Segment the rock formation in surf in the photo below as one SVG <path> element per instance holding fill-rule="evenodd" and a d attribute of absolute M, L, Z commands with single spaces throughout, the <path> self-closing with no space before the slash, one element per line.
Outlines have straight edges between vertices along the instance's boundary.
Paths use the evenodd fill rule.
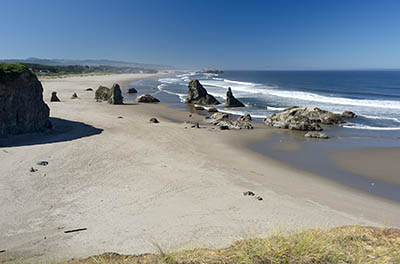
<path fill-rule="evenodd" d="M 310 131 L 322 131 L 320 124 L 330 125 L 344 123 L 344 119 L 340 116 L 328 111 L 322 110 L 316 107 L 296 107 L 296 106 L 284 110 L 269 117 L 264 119 L 264 123 L 268 126 L 279 128 L 295 130 Z"/>
<path fill-rule="evenodd" d="M 358 116 L 353 112 L 349 111 L 344 111 L 346 112 L 343 112 L 341 116 L 344 118 L 354 118 Z"/>
<path fill-rule="evenodd" d="M 0 66 L 0 136 L 5 136 L 9 134 L 20 134 L 41 131 L 51 127 L 51 124 L 49 120 L 49 107 L 43 102 L 43 88 L 40 82 L 37 78 L 25 65 L 17 63 L 2 63 Z"/>
<path fill-rule="evenodd" d="M 128 94 L 135 93 L 137 93 L 137 90 L 136 89 L 132 87 L 133 88 L 129 88 L 127 91 Z"/>
<path fill-rule="evenodd" d="M 206 90 L 200 83 L 197 79 L 193 79 L 189 82 L 188 89 L 188 96 L 185 102 L 185 103 L 189 104 L 210 105 L 215 105 L 220 104 L 212 95 L 208 94 Z"/>
<path fill-rule="evenodd" d="M 230 87 L 229 86 L 226 94 L 226 98 L 225 107 L 245 107 L 245 105 L 239 101 L 239 100 L 234 97 Z"/>
<path fill-rule="evenodd" d="M 161 102 L 158 99 L 149 94 L 145 94 L 138 96 L 136 99 L 137 102 L 146 103 L 156 103 Z"/>
<path fill-rule="evenodd" d="M 123 104 L 123 99 L 121 91 L 119 84 L 113 84 L 112 88 L 111 88 L 108 100 L 108 103 L 113 104 Z"/>

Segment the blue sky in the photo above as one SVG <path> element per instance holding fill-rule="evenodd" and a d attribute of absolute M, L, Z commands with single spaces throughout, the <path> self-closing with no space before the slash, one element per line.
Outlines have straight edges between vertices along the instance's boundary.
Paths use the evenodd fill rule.
<path fill-rule="evenodd" d="M 173 65 L 179 67 L 193 68 L 212 66 L 224 69 L 336 69 L 373 68 L 400 68 L 400 1 L 394 0 L 336 0 L 328 1 L 320 0 L 232 1 L 212 0 L 145 0 L 141 1 L 125 0 L 48 0 L 2 0 L 0 10 L 0 58 L 22 58 L 33 57 L 50 58 L 93 59 L 100 58 Z"/>

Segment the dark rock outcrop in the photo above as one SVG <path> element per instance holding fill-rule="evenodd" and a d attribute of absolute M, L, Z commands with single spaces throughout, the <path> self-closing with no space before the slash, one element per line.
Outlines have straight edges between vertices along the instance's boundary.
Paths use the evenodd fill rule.
<path fill-rule="evenodd" d="M 322 129 L 319 124 L 333 125 L 334 124 L 344 123 L 345 122 L 341 116 L 336 115 L 331 112 L 327 111 L 314 107 L 291 107 L 264 119 L 264 123 L 268 126 L 279 128 L 295 130 L 310 131 L 321 131 Z"/>
<path fill-rule="evenodd" d="M 311 132 L 307 132 L 304 136 L 304 137 L 309 138 L 328 139 L 329 138 L 328 135 L 325 134 L 321 132 L 315 131 L 309 131 Z"/>
<path fill-rule="evenodd" d="M 341 116 L 344 118 L 354 118 L 358 116 L 353 112 L 351 111 L 346 111 L 344 112 L 343 112 Z"/>
<path fill-rule="evenodd" d="M 220 127 L 222 129 L 220 130 L 233 129 L 253 129 L 253 127 L 251 123 L 251 121 L 238 120 L 234 120 L 230 119 L 230 115 L 225 113 L 218 112 L 205 119 L 207 122 Z"/>
<path fill-rule="evenodd" d="M 156 118 L 152 118 L 148 121 L 151 123 L 159 123 L 159 122 Z"/>
<path fill-rule="evenodd" d="M 218 109 L 216 108 L 209 108 L 207 111 L 211 113 L 219 112 L 218 111 Z"/>
<path fill-rule="evenodd" d="M 206 90 L 200 83 L 197 79 L 193 79 L 189 82 L 188 89 L 188 96 L 185 102 L 185 103 L 189 104 L 210 105 L 215 105 L 220 104 L 212 95 L 208 94 Z"/>
<path fill-rule="evenodd" d="M 112 89 L 111 87 L 110 94 L 108 99 L 108 103 L 117 105 L 118 104 L 123 104 L 123 99 L 121 91 L 119 84 L 113 84 Z"/>
<path fill-rule="evenodd" d="M 228 87 L 228 90 L 226 94 L 226 98 L 225 107 L 245 107 L 245 105 L 239 101 L 239 100 L 234 97 L 230 87 Z"/>
<path fill-rule="evenodd" d="M 243 121 L 248 122 L 252 121 L 252 118 L 250 114 L 245 114 L 245 115 L 238 117 L 237 121 L 238 120 L 239 121 Z"/>
<path fill-rule="evenodd" d="M 137 90 L 134 88 L 129 88 L 127 91 L 128 94 L 135 93 L 137 93 Z"/>
<path fill-rule="evenodd" d="M 109 98 L 111 93 L 110 89 L 104 86 L 99 86 L 95 93 L 95 99 L 98 100 L 108 101 Z"/>
<path fill-rule="evenodd" d="M 55 92 L 52 92 L 52 96 L 51 97 L 50 102 L 60 102 L 60 100 L 57 96 L 57 92 L 53 91 Z"/>
<path fill-rule="evenodd" d="M 138 96 L 136 99 L 137 102 L 148 103 L 156 103 L 161 102 L 158 99 L 149 94 L 145 94 Z"/>
<path fill-rule="evenodd" d="M 89 88 L 85 89 L 85 91 L 93 91 L 93 89 L 92 88 Z"/>
<path fill-rule="evenodd" d="M 71 99 L 78 99 L 79 98 L 77 94 L 75 92 L 71 97 Z"/>
<path fill-rule="evenodd" d="M 43 89 L 41 83 L 37 78 L 27 67 L 22 64 L 14 63 L 5 63 L 0 65 L 0 137 L 10 134 L 18 134 L 42 131 L 52 126 L 49 120 L 49 107 L 43 102 Z"/>

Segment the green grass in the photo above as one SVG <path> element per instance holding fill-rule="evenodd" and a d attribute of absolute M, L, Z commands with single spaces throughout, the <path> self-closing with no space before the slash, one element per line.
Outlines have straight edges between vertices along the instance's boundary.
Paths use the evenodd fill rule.
<path fill-rule="evenodd" d="M 173 264 L 190 264 L 217 263 L 226 264 L 230 263 L 253 264 L 278 264 L 345 263 L 359 264 L 376 263 L 400 263 L 400 230 L 384 228 L 353 226 L 347 226 L 325 230 L 318 229 L 292 233 L 277 232 L 265 238 L 254 238 L 237 241 L 231 246 L 223 249 L 208 249 L 204 248 L 171 252 L 165 252 L 158 246 L 158 254 L 148 254 L 137 256 L 124 256 L 113 253 L 108 253 L 83 259 L 69 261 L 70 264 L 88 263 L 92 264 L 131 263 L 156 264 L 160 263 Z"/>
<path fill-rule="evenodd" d="M 400 229 L 354 226 L 345 226 L 326 230 L 316 229 L 292 233 L 282 232 L 277 232 L 265 238 L 252 238 L 239 240 L 229 247 L 218 249 L 199 248 L 187 250 L 181 250 L 168 252 L 158 245 L 153 244 L 157 253 L 137 255 L 120 255 L 116 253 L 105 253 L 101 255 L 80 259 L 69 260 L 66 264 L 121 264 L 125 263 L 150 264 L 204 264 L 208 263 L 219 264 L 310 264 L 318 263 L 325 264 L 339 263 L 360 264 L 386 263 L 400 264 Z M 11 263 L 25 263 L 23 262 L 7 262 Z M 37 262 L 44 264 L 48 262 Z M 52 261 L 50 263 L 58 263 Z"/>
<path fill-rule="evenodd" d="M 0 63 L 0 82 L 3 82 L 10 81 L 19 77 L 22 73 L 27 72 L 31 73 L 30 72 L 30 71 L 24 64 L 20 63 Z"/>

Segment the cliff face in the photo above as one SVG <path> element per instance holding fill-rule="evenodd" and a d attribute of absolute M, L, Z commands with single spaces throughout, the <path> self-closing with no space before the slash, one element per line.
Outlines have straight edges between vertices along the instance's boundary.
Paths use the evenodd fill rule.
<path fill-rule="evenodd" d="M 9 134 L 17 134 L 41 131 L 51 126 L 49 119 L 49 107 L 43 102 L 43 87 L 36 77 L 27 67 L 22 64 L 12 63 L 0 64 L 0 136 L 5 136 Z"/>

